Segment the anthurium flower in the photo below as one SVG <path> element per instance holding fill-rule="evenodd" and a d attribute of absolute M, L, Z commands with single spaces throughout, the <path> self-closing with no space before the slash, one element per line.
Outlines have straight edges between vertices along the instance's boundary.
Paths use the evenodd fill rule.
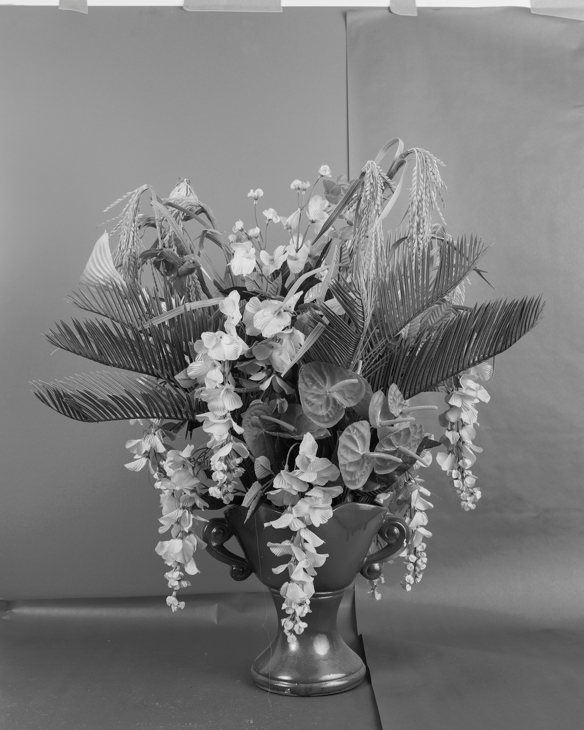
<path fill-rule="evenodd" d="M 207 354 L 212 358 L 219 361 L 230 360 L 235 360 L 250 348 L 245 342 L 235 334 L 228 334 L 221 331 L 215 332 L 204 332 L 194 346 L 195 351 L 200 354 Z"/>
<path fill-rule="evenodd" d="M 229 263 L 230 268 L 234 274 L 248 275 L 252 273 L 256 265 L 256 250 L 252 243 L 244 241 L 240 243 L 231 243 L 230 245 L 234 253 L 233 257 Z"/>

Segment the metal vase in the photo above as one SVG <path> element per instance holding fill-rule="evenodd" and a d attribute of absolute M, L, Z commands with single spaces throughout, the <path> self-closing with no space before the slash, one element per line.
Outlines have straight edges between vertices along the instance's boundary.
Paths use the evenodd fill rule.
<path fill-rule="evenodd" d="M 267 542 L 278 543 L 293 537 L 292 530 L 264 527 L 265 523 L 275 520 L 282 514 L 268 505 L 262 505 L 246 523 L 247 509 L 239 506 L 227 508 L 224 518 L 211 519 L 204 528 L 203 537 L 209 553 L 231 567 L 231 577 L 242 581 L 254 573 L 271 592 L 279 619 L 278 633 L 271 645 L 256 658 L 251 671 L 254 682 L 264 690 L 291 696 L 319 696 L 347 691 L 361 683 L 366 676 L 366 668 L 359 656 L 345 644 L 337 629 L 337 614 L 345 589 L 351 585 L 359 571 L 369 580 L 380 576 L 382 563 L 404 548 L 409 536 L 407 524 L 401 518 L 390 515 L 385 507 L 356 503 L 345 503 L 333 508 L 333 518 L 319 527 L 310 528 L 326 543 L 319 550 L 328 554 L 327 561 L 317 571 L 314 581 L 315 592 L 310 601 L 311 612 L 303 619 L 308 625 L 295 644 L 289 643 L 281 625 L 283 599 L 279 591 L 289 577 L 287 571 L 276 575 L 272 569 L 283 563 L 285 558 L 275 556 L 267 546 Z M 233 536 L 238 540 L 245 557 L 238 556 L 225 548 L 224 543 Z M 388 543 L 384 549 L 372 554 L 367 554 L 376 533 Z"/>

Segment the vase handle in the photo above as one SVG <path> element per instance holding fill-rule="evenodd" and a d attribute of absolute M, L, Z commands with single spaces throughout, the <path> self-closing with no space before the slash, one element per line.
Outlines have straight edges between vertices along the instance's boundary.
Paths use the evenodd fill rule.
<path fill-rule="evenodd" d="M 379 529 L 378 534 L 388 544 L 380 550 L 365 557 L 360 573 L 368 580 L 374 580 L 380 577 L 382 572 L 382 564 L 392 556 L 404 549 L 409 539 L 410 531 L 408 526 L 404 519 L 394 516 L 390 516 L 384 522 Z"/>
<path fill-rule="evenodd" d="M 248 578 L 254 572 L 246 558 L 237 555 L 224 547 L 224 543 L 234 535 L 234 531 L 226 519 L 222 518 L 213 518 L 208 521 L 202 532 L 202 538 L 206 545 L 207 552 L 219 561 L 224 563 L 230 566 L 230 574 L 233 579 L 238 581 L 242 581 Z"/>

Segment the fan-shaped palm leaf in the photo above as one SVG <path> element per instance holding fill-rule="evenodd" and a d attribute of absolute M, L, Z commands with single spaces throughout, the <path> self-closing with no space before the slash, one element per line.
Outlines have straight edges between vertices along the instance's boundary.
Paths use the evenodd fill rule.
<path fill-rule="evenodd" d="M 121 373 L 98 372 L 88 374 L 78 375 L 50 383 L 33 381 L 34 394 L 45 404 L 63 415 L 76 420 L 88 422 L 97 422 L 143 418 L 194 421 L 196 412 L 188 395 L 178 387 L 173 387 L 166 384 L 162 385 L 153 378 L 146 376 L 131 377 Z"/>
<path fill-rule="evenodd" d="M 102 321 L 87 320 L 82 323 L 74 319 L 72 328 L 62 322 L 46 334 L 50 343 L 62 349 L 101 364 L 149 375 L 159 378 L 170 380 L 186 366 L 190 360 L 187 339 L 181 341 L 175 329 L 151 328 L 147 333 L 135 329 L 125 328 L 115 323 L 109 324 Z"/>
<path fill-rule="evenodd" d="M 72 302 L 79 308 L 108 318 L 121 324 L 139 327 L 148 322 L 155 317 L 164 313 L 165 309 L 175 308 L 179 303 L 178 298 L 167 295 L 166 300 L 162 301 L 146 290 L 134 285 L 129 284 L 125 286 L 95 287 L 91 286 L 74 291 L 70 296 Z"/>
<path fill-rule="evenodd" d="M 504 299 L 487 302 L 467 310 L 457 310 L 454 318 L 433 330 L 423 329 L 413 341 L 404 340 L 385 343 L 385 353 L 378 347 L 379 355 L 368 359 L 363 374 L 369 381 L 374 391 L 379 389 L 386 390 L 391 383 L 396 383 L 406 398 L 438 387 L 443 381 L 508 349 L 537 323 L 541 315 L 543 307 L 541 296 L 509 301 Z"/>
<path fill-rule="evenodd" d="M 343 367 L 347 367 L 351 364 L 353 357 L 362 337 L 364 325 L 364 312 L 360 294 L 356 287 L 344 279 L 330 282 L 330 291 L 342 307 L 346 314 L 337 314 L 324 302 L 314 303 L 318 310 L 310 312 L 307 321 L 307 330 L 311 330 L 319 325 L 325 325 L 320 335 L 303 358 L 306 362 L 315 361 L 334 363 Z"/>
<path fill-rule="evenodd" d="M 377 304 L 374 320 L 383 338 L 390 340 L 410 322 L 431 307 L 459 285 L 474 268 L 485 249 L 479 238 L 471 237 L 468 241 L 464 238 L 453 241 L 448 239 L 438 243 L 438 266 L 433 265 L 436 252 L 428 246 L 417 254 L 406 246 L 400 246 L 392 253 L 381 255 L 377 263 L 378 291 L 376 292 Z"/>

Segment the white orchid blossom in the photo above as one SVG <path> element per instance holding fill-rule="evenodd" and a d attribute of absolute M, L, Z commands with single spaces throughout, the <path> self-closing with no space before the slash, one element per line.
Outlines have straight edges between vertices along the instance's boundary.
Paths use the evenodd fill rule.
<path fill-rule="evenodd" d="M 234 274 L 248 275 L 252 273 L 256 265 L 256 250 L 252 243 L 245 241 L 238 243 L 231 243 L 230 246 L 234 253 L 233 257 L 229 263 L 231 270 Z"/>
<path fill-rule="evenodd" d="M 200 354 L 207 354 L 216 361 L 235 360 L 249 349 L 248 345 L 239 337 L 235 334 L 228 334 L 221 331 L 215 332 L 204 332 L 194 346 L 196 352 Z"/>

